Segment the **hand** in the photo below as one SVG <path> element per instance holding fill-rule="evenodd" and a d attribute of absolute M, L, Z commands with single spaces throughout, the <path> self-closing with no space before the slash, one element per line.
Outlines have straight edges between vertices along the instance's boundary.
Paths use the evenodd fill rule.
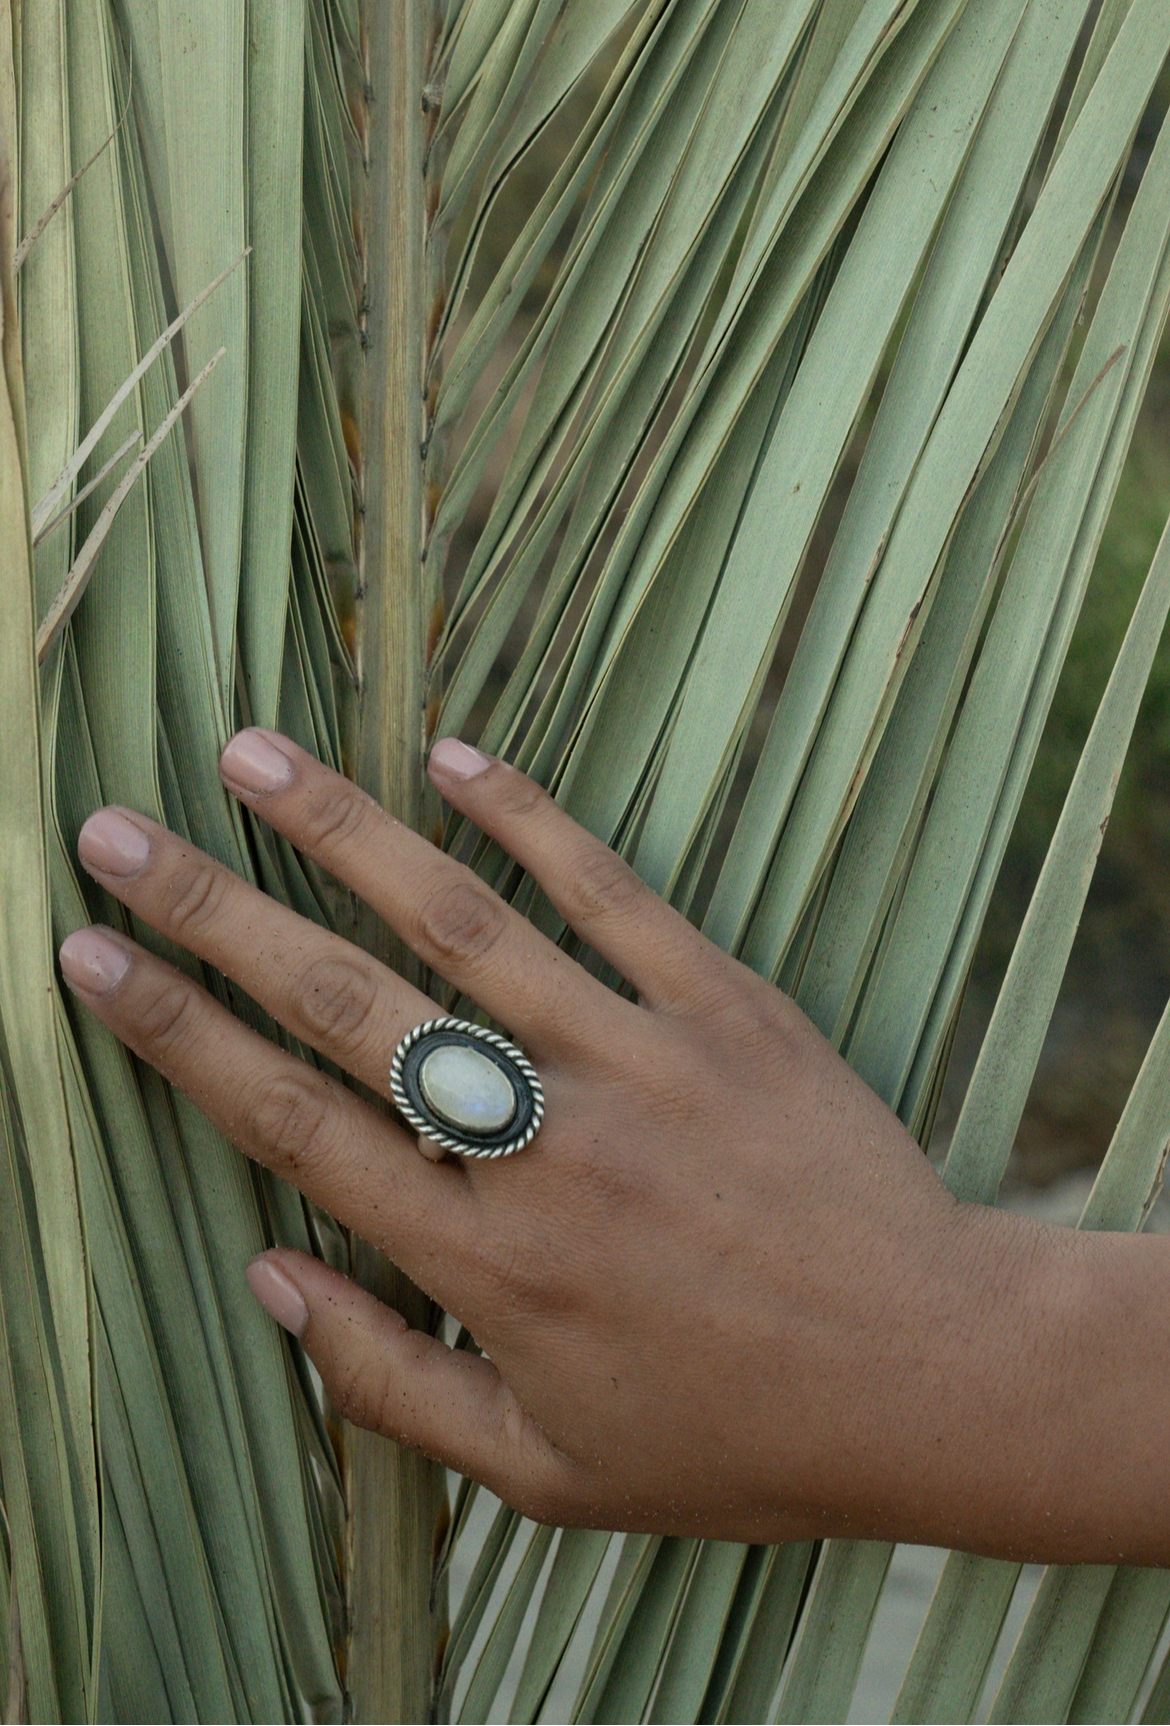
<path fill-rule="evenodd" d="M 520 772 L 450 739 L 435 746 L 429 770 L 441 793 L 529 871 L 574 930 L 637 989 L 638 1004 L 610 992 L 456 863 L 287 740 L 253 729 L 234 738 L 220 764 L 229 791 L 372 906 L 428 966 L 473 998 L 525 1048 L 544 1080 L 547 1121 L 533 1144 L 503 1162 L 429 1161 L 397 1122 L 247 1028 L 187 977 L 110 930 L 79 930 L 60 952 L 68 983 L 109 1028 L 192 1098 L 227 1136 L 381 1250 L 470 1329 L 485 1355 L 448 1349 L 319 1261 L 285 1249 L 262 1254 L 247 1270 L 257 1299 L 301 1340 L 339 1411 L 472 1476 L 537 1520 L 766 1542 L 833 1534 L 929 1541 L 1019 1557 L 1165 1557 L 1167 1543 L 1122 1477 L 1161 1468 L 1161 1426 L 1119 1450 L 1118 1425 L 1150 1395 L 1124 1350 L 1098 1347 L 1119 1318 L 1134 1332 L 1133 1356 L 1156 1357 L 1140 1278 L 1165 1274 L 1164 1255 L 1119 1263 L 1115 1237 L 1074 1235 L 952 1200 L 904 1128 L 785 996 L 711 945 Z M 108 808 L 89 820 L 78 845 L 84 867 L 138 916 L 231 977 L 295 1035 L 382 1097 L 400 1037 L 436 1012 L 434 1002 L 355 947 L 294 915 L 143 815 Z M 1107 1453 L 1120 1482 L 1104 1509 L 1096 1470 Z"/>

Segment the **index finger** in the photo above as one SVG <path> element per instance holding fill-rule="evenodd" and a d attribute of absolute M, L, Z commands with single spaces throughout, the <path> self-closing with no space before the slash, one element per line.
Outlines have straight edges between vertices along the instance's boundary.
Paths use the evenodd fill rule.
<path fill-rule="evenodd" d="M 450 804 L 472 820 L 530 874 L 568 925 L 637 989 L 641 1001 L 651 1008 L 692 1010 L 709 999 L 711 988 L 736 964 L 640 878 L 622 858 L 567 814 L 541 786 L 508 764 L 450 737 L 436 742 L 427 765 L 431 776 Z"/>
<path fill-rule="evenodd" d="M 593 978 L 487 887 L 473 872 L 388 815 L 370 797 L 284 737 L 254 727 L 236 735 L 221 756 L 220 772 L 229 788 L 297 847 L 360 895 L 428 966 L 456 985 L 535 1052 L 557 1055 L 595 1043 L 599 1029 L 636 1010 Z"/>

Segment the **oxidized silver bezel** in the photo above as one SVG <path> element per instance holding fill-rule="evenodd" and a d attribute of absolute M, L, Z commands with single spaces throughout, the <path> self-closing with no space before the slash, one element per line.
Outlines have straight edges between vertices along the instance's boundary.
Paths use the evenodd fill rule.
<path fill-rule="evenodd" d="M 514 1154 L 533 1140 L 544 1118 L 544 1094 L 536 1069 L 513 1043 L 495 1031 L 452 1017 L 439 1017 L 417 1026 L 402 1039 L 393 1056 L 390 1069 L 391 1094 L 398 1111 L 414 1130 L 448 1151 L 471 1157 L 492 1159 Z M 517 1111 L 504 1128 L 489 1136 L 462 1135 L 431 1109 L 421 1091 L 417 1075 L 423 1060 L 437 1046 L 454 1043 L 473 1044 L 507 1075 L 517 1098 Z"/>

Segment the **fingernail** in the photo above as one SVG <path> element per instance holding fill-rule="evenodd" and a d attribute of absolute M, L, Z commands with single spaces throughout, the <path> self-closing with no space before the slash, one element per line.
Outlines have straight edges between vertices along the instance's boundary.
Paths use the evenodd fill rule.
<path fill-rule="evenodd" d="M 245 729 L 231 739 L 220 757 L 220 770 L 223 777 L 242 790 L 254 793 L 267 793 L 286 787 L 293 775 L 293 763 L 285 753 L 257 729 Z"/>
<path fill-rule="evenodd" d="M 261 1306 L 286 1329 L 300 1340 L 308 1324 L 309 1314 L 304 1298 L 292 1280 L 266 1255 L 261 1255 L 250 1262 L 246 1269 L 246 1276 L 253 1294 Z"/>
<path fill-rule="evenodd" d="M 66 938 L 60 949 L 59 956 L 62 972 L 72 986 L 87 994 L 101 996 L 112 990 L 126 974 L 130 964 L 130 954 L 111 934 L 98 927 L 89 927 L 77 931 Z"/>
<path fill-rule="evenodd" d="M 138 873 L 149 859 L 151 847 L 147 835 L 131 820 L 117 810 L 108 808 L 97 812 L 85 822 L 78 839 L 78 854 L 87 868 L 117 877 L 129 877 Z"/>
<path fill-rule="evenodd" d="M 452 736 L 437 741 L 430 752 L 429 769 L 437 769 L 445 776 L 460 781 L 472 778 L 480 774 L 493 764 L 494 758 Z"/>

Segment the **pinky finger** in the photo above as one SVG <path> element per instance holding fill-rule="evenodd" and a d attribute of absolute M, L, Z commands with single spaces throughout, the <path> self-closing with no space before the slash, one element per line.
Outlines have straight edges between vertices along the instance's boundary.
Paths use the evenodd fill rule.
<path fill-rule="evenodd" d="M 405 1319 L 347 1278 L 309 1255 L 281 1248 L 260 1255 L 247 1268 L 248 1283 L 260 1304 L 300 1341 L 320 1375 L 333 1406 L 353 1424 L 374 1430 L 478 1481 L 508 1503 L 538 1521 L 559 1521 L 568 1514 L 573 1467 L 523 1411 L 493 1363 L 409 1327 Z"/>

